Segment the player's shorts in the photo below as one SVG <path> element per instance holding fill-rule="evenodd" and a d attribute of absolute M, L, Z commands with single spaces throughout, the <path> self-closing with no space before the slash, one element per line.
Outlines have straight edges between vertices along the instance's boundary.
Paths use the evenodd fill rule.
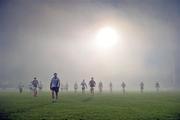
<path fill-rule="evenodd" d="M 55 93 L 59 92 L 59 87 L 52 87 L 51 90 L 57 92 Z"/>
<path fill-rule="evenodd" d="M 90 84 L 90 87 L 95 87 L 95 85 L 94 84 Z"/>
<path fill-rule="evenodd" d="M 37 87 L 34 87 L 33 85 L 32 89 L 33 91 L 37 91 Z"/>
<path fill-rule="evenodd" d="M 95 90 L 94 89 L 94 87 L 91 87 L 91 91 Z"/>

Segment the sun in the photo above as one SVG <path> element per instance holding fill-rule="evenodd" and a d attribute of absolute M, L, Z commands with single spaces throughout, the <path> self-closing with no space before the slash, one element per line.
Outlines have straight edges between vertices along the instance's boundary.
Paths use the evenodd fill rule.
<path fill-rule="evenodd" d="M 110 27 L 105 27 L 101 28 L 97 33 L 96 38 L 96 46 L 100 49 L 108 49 L 113 47 L 117 44 L 118 40 L 118 36 L 117 32 L 114 28 Z"/>

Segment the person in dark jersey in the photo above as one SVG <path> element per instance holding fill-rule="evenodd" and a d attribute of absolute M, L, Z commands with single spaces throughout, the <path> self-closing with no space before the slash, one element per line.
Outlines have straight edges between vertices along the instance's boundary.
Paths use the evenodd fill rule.
<path fill-rule="evenodd" d="M 34 77 L 33 81 L 30 83 L 32 83 L 33 95 L 35 97 L 37 97 L 37 91 L 39 83 L 36 77 Z"/>
<path fill-rule="evenodd" d="M 94 88 L 96 84 L 96 82 L 95 82 L 93 77 L 92 76 L 90 82 L 89 80 L 90 92 L 93 96 L 94 94 Z"/>
<path fill-rule="evenodd" d="M 50 84 L 50 88 L 52 92 L 52 102 L 53 102 L 57 101 L 58 97 L 59 90 L 60 84 L 60 80 L 57 76 L 57 73 L 54 73 L 54 76 L 51 80 Z M 54 94 L 55 92 L 55 96 Z"/>

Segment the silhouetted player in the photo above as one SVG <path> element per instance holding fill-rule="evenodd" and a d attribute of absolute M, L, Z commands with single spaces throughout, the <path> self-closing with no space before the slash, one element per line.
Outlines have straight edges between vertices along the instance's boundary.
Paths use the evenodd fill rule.
<path fill-rule="evenodd" d="M 144 83 L 142 81 L 140 84 L 140 89 L 141 93 L 143 93 L 144 87 Z"/>
<path fill-rule="evenodd" d="M 123 94 L 125 94 L 125 89 L 126 85 L 123 81 L 121 85 L 121 86 L 123 90 Z"/>
<path fill-rule="evenodd" d="M 98 88 L 99 86 L 99 92 L 102 93 L 103 85 L 103 84 L 100 80 L 99 84 Z"/>
<path fill-rule="evenodd" d="M 96 84 L 96 82 L 95 82 L 93 77 L 92 76 L 90 82 L 89 80 L 90 91 L 93 96 L 94 94 L 94 88 Z"/>
<path fill-rule="evenodd" d="M 75 82 L 74 87 L 74 92 L 77 93 L 78 86 L 77 82 Z"/>
<path fill-rule="evenodd" d="M 60 80 L 57 76 L 57 73 L 54 73 L 54 76 L 51 80 L 50 84 L 50 88 L 52 92 L 52 99 L 53 101 L 51 102 L 55 102 L 58 98 L 58 94 L 60 85 Z M 56 98 L 54 95 L 55 92 Z"/>
<path fill-rule="evenodd" d="M 37 95 L 37 89 L 39 84 L 37 78 L 35 76 L 34 79 L 31 83 L 32 83 L 33 92 L 33 96 L 36 97 Z"/>
<path fill-rule="evenodd" d="M 23 91 L 23 89 L 24 85 L 20 82 L 18 86 L 19 92 L 22 93 Z"/>
<path fill-rule="evenodd" d="M 112 94 L 112 82 L 110 82 L 109 87 L 110 87 L 110 91 Z"/>
<path fill-rule="evenodd" d="M 67 84 L 69 83 L 66 83 L 65 88 L 66 92 L 68 92 L 69 85 Z"/>
<path fill-rule="evenodd" d="M 81 83 L 82 89 L 82 94 L 86 93 L 85 92 L 86 87 L 87 89 L 87 85 L 84 79 Z"/>
<path fill-rule="evenodd" d="M 155 87 L 156 87 L 156 91 L 159 92 L 160 85 L 159 82 L 156 82 Z"/>

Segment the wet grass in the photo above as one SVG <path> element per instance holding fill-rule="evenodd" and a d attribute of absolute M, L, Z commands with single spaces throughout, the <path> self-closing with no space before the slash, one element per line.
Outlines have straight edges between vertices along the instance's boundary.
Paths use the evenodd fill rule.
<path fill-rule="evenodd" d="M 119 93 L 107 94 L 109 93 L 103 94 L 96 94 L 92 96 L 88 94 L 84 95 L 72 93 L 60 93 L 60 99 L 56 103 L 52 103 L 49 92 L 44 92 L 40 93 L 38 97 L 35 98 L 31 96 L 31 94 L 27 92 L 22 94 L 19 94 L 15 92 L 0 92 L 0 119 L 25 120 L 33 120 L 31 119 L 38 120 L 180 120 L 180 92 L 176 92 L 150 93 L 152 92 L 142 94 L 136 93 L 129 93 L 125 95 Z"/>

